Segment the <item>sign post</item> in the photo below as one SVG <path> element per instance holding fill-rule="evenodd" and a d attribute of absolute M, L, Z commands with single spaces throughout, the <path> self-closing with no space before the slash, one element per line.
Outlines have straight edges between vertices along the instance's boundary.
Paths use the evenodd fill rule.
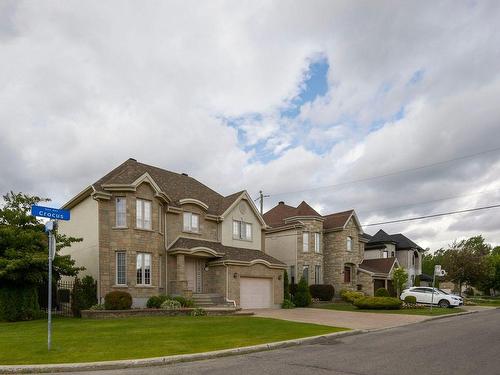
<path fill-rule="evenodd" d="M 54 219 L 49 221 L 45 225 L 45 230 L 48 234 L 48 310 L 47 308 L 48 316 L 47 343 L 48 350 L 51 351 L 52 337 L 52 265 L 56 252 L 56 235 L 54 231 L 56 231 L 58 226 L 57 220 L 70 220 L 70 211 L 38 206 L 31 206 L 31 214 L 34 216 Z"/>

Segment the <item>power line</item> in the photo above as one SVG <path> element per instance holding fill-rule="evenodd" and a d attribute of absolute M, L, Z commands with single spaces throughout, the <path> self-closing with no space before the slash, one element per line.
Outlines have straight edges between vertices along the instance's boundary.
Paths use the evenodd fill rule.
<path fill-rule="evenodd" d="M 393 220 L 389 221 L 366 224 L 361 227 L 367 227 L 372 226 L 389 224 L 405 222 L 420 220 L 430 218 L 440 217 L 445 216 L 457 214 L 470 212 L 489 209 L 496 208 L 500 207 L 500 203 L 495 205 L 486 206 L 474 208 L 462 210 L 452 211 L 441 213 L 410 218 Z"/>
<path fill-rule="evenodd" d="M 449 200 L 468 196 L 485 194 L 489 193 L 498 192 L 500 191 L 499 189 L 494 189 L 490 190 L 484 190 L 477 192 L 464 194 L 460 195 L 452 196 L 426 201 L 417 202 L 404 205 L 373 209 L 374 210 L 355 210 L 359 213 L 371 213 L 379 211 L 389 211 L 401 208 L 416 206 L 421 205 Z"/>
<path fill-rule="evenodd" d="M 380 175 L 366 177 L 358 179 L 346 181 L 341 183 L 310 188 L 300 190 L 290 191 L 278 193 L 273 193 L 269 195 L 274 196 L 280 196 L 285 195 L 302 193 L 310 191 L 314 191 L 329 188 L 333 188 L 347 185 L 355 183 L 364 182 L 378 179 L 415 171 L 433 167 L 440 165 L 446 164 L 455 161 L 462 160 L 475 157 L 481 155 L 498 151 L 500 150 L 500 147 L 491 149 L 450 159 L 429 164 L 419 166 L 411 168 L 399 170 Z"/>

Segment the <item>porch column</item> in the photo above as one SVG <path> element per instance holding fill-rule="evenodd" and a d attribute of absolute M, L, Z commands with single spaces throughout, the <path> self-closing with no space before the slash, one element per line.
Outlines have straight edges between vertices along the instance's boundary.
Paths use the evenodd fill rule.
<path fill-rule="evenodd" d="M 178 254 L 177 257 L 177 264 L 176 268 L 177 272 L 177 281 L 185 281 L 185 256 L 182 254 Z"/>

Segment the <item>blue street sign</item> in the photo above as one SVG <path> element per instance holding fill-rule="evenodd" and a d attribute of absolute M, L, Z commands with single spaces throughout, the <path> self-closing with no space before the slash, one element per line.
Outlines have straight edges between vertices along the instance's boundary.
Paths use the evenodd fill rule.
<path fill-rule="evenodd" d="M 31 208 L 31 214 L 34 216 L 43 217 L 51 219 L 62 220 L 70 220 L 70 211 L 68 210 L 58 209 L 52 208 L 33 205 Z"/>

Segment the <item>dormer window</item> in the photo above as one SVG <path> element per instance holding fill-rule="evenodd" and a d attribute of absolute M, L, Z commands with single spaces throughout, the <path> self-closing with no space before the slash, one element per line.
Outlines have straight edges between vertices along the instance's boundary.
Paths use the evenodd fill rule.
<path fill-rule="evenodd" d="M 200 215 L 189 212 L 184 212 L 183 217 L 183 230 L 186 232 L 191 232 L 198 233 L 199 231 L 199 216 Z"/>
<path fill-rule="evenodd" d="M 151 201 L 140 199 L 136 199 L 136 227 L 142 229 L 146 229 L 151 230 L 152 228 Z"/>
<path fill-rule="evenodd" d="M 246 240 L 251 241 L 252 239 L 252 225 L 251 223 L 247 223 L 243 221 L 233 220 L 233 238 L 236 239 Z"/>

